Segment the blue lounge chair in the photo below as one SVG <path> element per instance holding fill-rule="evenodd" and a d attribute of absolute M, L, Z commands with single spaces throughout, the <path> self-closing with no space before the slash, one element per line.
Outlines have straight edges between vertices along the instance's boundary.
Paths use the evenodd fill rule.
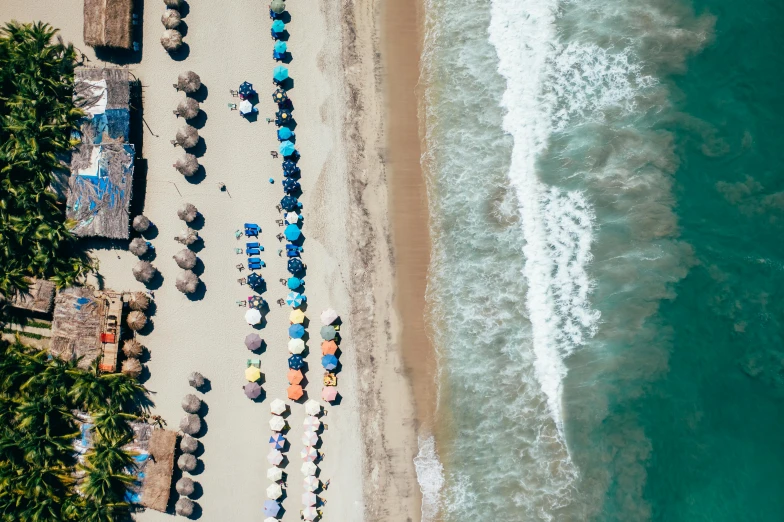
<path fill-rule="evenodd" d="M 257 242 L 247 242 L 246 245 L 247 248 L 259 248 L 259 243 Z"/>
<path fill-rule="evenodd" d="M 257 248 L 247 248 L 245 253 L 247 254 L 245 255 L 256 255 L 260 254 L 260 250 Z"/>

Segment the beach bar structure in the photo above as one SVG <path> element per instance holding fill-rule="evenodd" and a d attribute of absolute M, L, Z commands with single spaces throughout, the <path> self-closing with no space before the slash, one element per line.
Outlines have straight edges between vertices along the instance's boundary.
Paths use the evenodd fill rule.
<path fill-rule="evenodd" d="M 79 122 L 80 128 L 77 138 L 81 141 L 73 152 L 70 163 L 71 176 L 69 181 L 66 216 L 76 222 L 73 233 L 82 237 L 102 237 L 114 239 L 128 239 L 130 223 L 129 210 L 132 193 L 135 147 L 128 142 L 130 127 L 130 93 L 129 70 L 121 68 L 79 68 L 75 73 L 74 96 L 76 105 L 88 114 Z"/>
<path fill-rule="evenodd" d="M 47 315 L 52 312 L 56 288 L 54 283 L 50 281 L 42 279 L 26 278 L 29 285 L 27 292 L 16 291 L 9 303 L 11 307 L 15 308 L 21 311 Z"/>
<path fill-rule="evenodd" d="M 85 43 L 92 47 L 110 47 L 128 49 L 132 49 L 133 23 L 133 16 L 134 0 L 84 0 L 84 28 L 83 35 Z"/>
<path fill-rule="evenodd" d="M 151 432 L 147 447 L 147 451 L 151 457 L 147 459 L 144 467 L 142 484 L 138 502 L 145 507 L 162 512 L 166 512 L 171 489 L 175 450 L 177 434 L 170 430 L 156 429 Z"/>

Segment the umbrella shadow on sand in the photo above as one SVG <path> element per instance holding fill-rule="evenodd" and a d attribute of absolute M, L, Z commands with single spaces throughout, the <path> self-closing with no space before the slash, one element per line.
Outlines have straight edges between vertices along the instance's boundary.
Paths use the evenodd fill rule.
<path fill-rule="evenodd" d="M 207 288 L 205 283 L 200 280 L 195 292 L 188 294 L 186 294 L 188 299 L 191 301 L 199 301 L 203 299 L 206 293 Z"/>

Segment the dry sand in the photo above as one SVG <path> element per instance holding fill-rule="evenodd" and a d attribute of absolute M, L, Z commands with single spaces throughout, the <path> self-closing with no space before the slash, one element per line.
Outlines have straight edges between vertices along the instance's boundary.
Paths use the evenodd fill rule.
<path fill-rule="evenodd" d="M 266 8 L 262 1 L 238 0 L 231 2 L 193 2 L 185 11 L 187 58 L 174 60 L 160 48 L 162 2 L 146 1 L 143 22 L 143 61 L 128 65 L 143 84 L 144 133 L 143 152 L 148 168 L 143 212 L 158 226 L 154 244 L 163 281 L 156 291 L 153 324 L 139 339 L 150 351 L 148 385 L 159 412 L 175 430 L 181 416 L 180 399 L 189 391 L 185 376 L 194 369 L 210 379 L 211 389 L 202 396 L 208 407 L 199 474 L 201 521 L 261 520 L 267 469 L 269 402 L 275 397 L 285 398 L 288 307 L 279 308 L 275 301 L 287 293 L 277 280 L 286 276 L 285 259 L 277 256 L 278 213 L 273 209 L 282 195 L 280 163 L 267 152 L 277 147 L 274 127 L 263 120 L 273 115 L 271 73 L 273 66 Z M 305 253 L 310 341 L 308 395 L 317 398 L 320 393 L 319 312 L 329 306 L 342 313 L 341 405 L 328 407 L 320 478 L 331 480 L 323 520 L 347 521 L 372 520 L 404 521 L 420 519 L 420 500 L 412 463 L 416 450 L 414 407 L 397 340 L 400 328 L 394 313 L 393 264 L 384 160 L 383 108 L 379 56 L 379 5 L 371 1 L 345 2 L 290 0 L 289 48 L 293 56 L 290 71 L 295 83 L 290 93 L 295 105 L 297 144 L 302 153 Z M 245 335 L 254 330 L 243 322 L 244 310 L 234 303 L 250 293 L 236 281 L 242 275 L 233 267 L 245 258 L 234 253 L 234 231 L 247 221 L 261 225 L 268 290 L 264 295 L 271 309 L 260 332 L 267 350 L 255 357 L 242 345 Z M 201 125 L 203 178 L 190 183 L 170 166 L 183 152 L 168 143 L 182 123 L 172 113 L 182 95 L 171 88 L 179 72 L 190 69 L 200 74 L 204 85 Z M 103 64 L 82 41 L 82 0 L 2 0 L 0 20 L 45 21 L 60 29 L 63 37 L 81 49 L 95 67 Z M 204 217 L 200 255 L 204 295 L 192 301 L 175 290 L 174 281 L 179 271 L 171 257 L 183 247 L 172 239 L 182 227 L 175 209 L 183 202 L 195 203 Z M 304 406 L 291 403 L 289 483 L 282 520 L 299 520 L 302 474 L 298 471 Z M 119 290 L 144 289 L 130 274 L 135 259 L 125 250 L 96 249 L 104 286 Z M 259 120 L 248 123 L 226 105 L 237 100 L 228 94 L 244 80 L 252 82 L 260 92 Z M 251 357 L 261 358 L 266 398 L 262 403 L 250 402 L 242 393 L 244 363 Z M 168 515 L 148 511 L 136 517 L 141 521 L 169 520 Z M 218 182 L 226 183 L 228 192 L 219 191 Z"/>

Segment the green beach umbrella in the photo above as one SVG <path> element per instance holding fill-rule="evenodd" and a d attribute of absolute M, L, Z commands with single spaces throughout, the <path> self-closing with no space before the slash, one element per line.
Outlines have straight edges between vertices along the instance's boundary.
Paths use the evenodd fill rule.
<path fill-rule="evenodd" d="M 320 331 L 320 333 L 323 339 L 328 341 L 330 340 L 334 340 L 336 336 L 336 331 L 334 327 L 330 326 L 323 326 Z"/>
<path fill-rule="evenodd" d="M 276 66 L 273 72 L 273 79 L 277 82 L 281 82 L 285 80 L 289 77 L 287 68 L 282 66 Z"/>
<path fill-rule="evenodd" d="M 274 51 L 281 54 L 286 52 L 287 50 L 287 46 L 286 42 L 282 41 L 277 41 L 274 46 Z"/>
<path fill-rule="evenodd" d="M 282 0 L 272 0 L 272 1 L 269 6 L 271 11 L 276 14 L 281 14 L 285 9 L 285 2 Z"/>
<path fill-rule="evenodd" d="M 284 31 L 285 29 L 285 23 L 280 20 L 275 20 L 272 24 L 271 28 L 273 32 L 279 33 Z"/>

